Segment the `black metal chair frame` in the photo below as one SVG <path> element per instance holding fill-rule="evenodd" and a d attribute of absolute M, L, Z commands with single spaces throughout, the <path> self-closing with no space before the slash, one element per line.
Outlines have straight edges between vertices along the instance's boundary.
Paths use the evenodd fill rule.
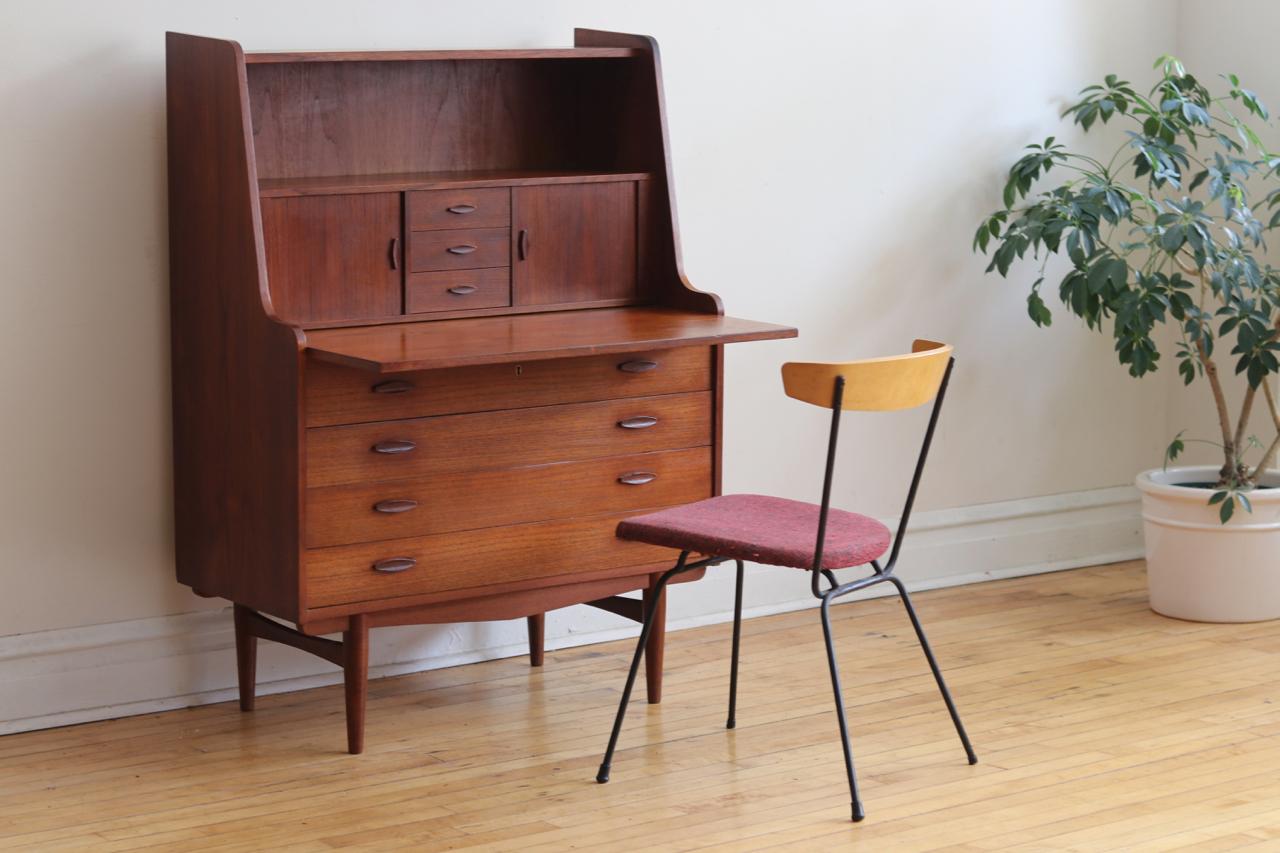
<path fill-rule="evenodd" d="M 836 454 L 845 380 L 843 376 L 837 376 L 834 383 L 831 422 L 811 581 L 812 595 L 819 599 L 826 650 L 850 790 L 853 822 L 861 821 L 865 815 L 858 790 L 829 612 L 832 602 L 839 598 L 881 583 L 892 583 L 901 599 L 971 765 L 977 763 L 977 758 L 904 584 L 894 573 L 911 512 L 954 363 L 953 357 L 948 363 L 935 398 L 928 425 L 889 557 L 884 566 L 874 560 L 867 564 L 874 570 L 872 575 L 841 584 L 831 570 L 821 568 Z M 652 628 L 655 609 L 650 607 L 643 624 L 606 751 L 596 778 L 600 784 L 608 782 L 613 758 L 644 650 Z M 744 566 L 742 559 L 735 559 L 736 578 L 727 729 L 735 728 Z M 663 594 L 669 581 L 677 575 L 725 562 L 727 558 L 713 556 L 689 562 L 690 551 L 682 551 L 674 567 L 662 574 L 655 586 L 655 596 Z M 821 589 L 820 575 L 831 585 L 825 590 Z"/>

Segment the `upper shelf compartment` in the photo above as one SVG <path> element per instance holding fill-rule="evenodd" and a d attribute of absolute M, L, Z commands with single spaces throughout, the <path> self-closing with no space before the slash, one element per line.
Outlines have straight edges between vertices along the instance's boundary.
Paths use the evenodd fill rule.
<path fill-rule="evenodd" d="M 257 176 L 265 182 L 322 176 L 371 176 L 474 172 L 656 172 L 663 166 L 653 148 L 638 147 L 634 114 L 627 95 L 643 82 L 644 65 L 640 60 L 600 58 L 591 49 L 552 51 L 579 58 L 577 62 L 518 59 L 519 52 L 486 52 L 487 58 L 464 58 L 445 52 L 429 52 L 437 61 L 374 61 L 378 54 L 358 55 L 366 61 L 317 61 L 315 53 L 295 61 L 254 62 L 246 67 Z"/>
<path fill-rule="evenodd" d="M 246 64 L 261 64 L 315 62 L 425 61 L 440 61 L 510 59 L 603 59 L 630 58 L 640 55 L 643 51 L 631 48 L 595 47 L 591 48 L 499 49 L 372 51 L 349 51 L 337 52 L 315 51 L 273 52 L 265 51 L 244 53 Z"/>
<path fill-rule="evenodd" d="M 567 183 L 583 184 L 588 183 L 647 180 L 651 175 L 642 172 L 518 170 L 513 168 L 479 170 L 424 172 L 408 172 L 384 174 L 260 179 L 259 184 L 260 196 L 265 198 L 438 189 L 466 189 L 499 186 L 541 185 Z"/>

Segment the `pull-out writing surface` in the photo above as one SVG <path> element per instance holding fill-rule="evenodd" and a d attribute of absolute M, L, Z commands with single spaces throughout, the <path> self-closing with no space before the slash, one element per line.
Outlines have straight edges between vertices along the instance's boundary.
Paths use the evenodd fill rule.
<path fill-rule="evenodd" d="M 689 346 L 789 338 L 797 336 L 795 328 L 710 314 L 700 314 L 672 309 L 642 307 L 475 318 L 430 322 L 307 331 L 306 347 L 319 360 L 386 373 L 392 373 L 472 365 L 505 363 Z"/>

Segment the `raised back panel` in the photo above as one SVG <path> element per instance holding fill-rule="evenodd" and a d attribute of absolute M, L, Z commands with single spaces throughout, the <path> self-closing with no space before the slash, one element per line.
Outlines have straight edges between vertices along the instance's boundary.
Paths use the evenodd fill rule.
<path fill-rule="evenodd" d="M 620 167 L 622 119 L 628 68 L 636 59 L 539 60 L 498 60 L 307 62 L 250 65 L 247 69 L 258 175 L 264 179 L 317 176 L 484 170 L 576 170 Z M 611 91 L 607 81 L 616 81 L 625 92 Z"/>

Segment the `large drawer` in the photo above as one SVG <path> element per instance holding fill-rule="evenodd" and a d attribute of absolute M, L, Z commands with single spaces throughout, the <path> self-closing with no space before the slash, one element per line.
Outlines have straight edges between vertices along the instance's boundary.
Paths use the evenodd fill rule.
<path fill-rule="evenodd" d="M 615 538 L 616 526 L 624 514 L 466 531 L 407 539 L 308 550 L 304 555 L 308 606 L 314 608 L 502 584 L 619 567 L 674 563 L 675 550 Z"/>
<path fill-rule="evenodd" d="M 410 537 L 479 528 L 599 514 L 696 501 L 711 496 L 712 462 L 710 446 L 574 462 L 506 469 L 444 473 L 416 479 L 313 488 L 306 494 L 306 541 L 309 548 Z"/>
<path fill-rule="evenodd" d="M 307 429 L 307 486 L 315 487 L 367 481 L 401 480 L 448 472 L 514 467 L 710 445 L 712 438 L 712 400 L 710 392 L 691 393 L 414 419 Z"/>
<path fill-rule="evenodd" d="M 306 425 L 321 426 L 600 400 L 706 390 L 712 387 L 710 349 L 704 346 L 678 349 L 467 367 L 408 373 L 392 377 L 313 360 L 306 365 Z"/>

